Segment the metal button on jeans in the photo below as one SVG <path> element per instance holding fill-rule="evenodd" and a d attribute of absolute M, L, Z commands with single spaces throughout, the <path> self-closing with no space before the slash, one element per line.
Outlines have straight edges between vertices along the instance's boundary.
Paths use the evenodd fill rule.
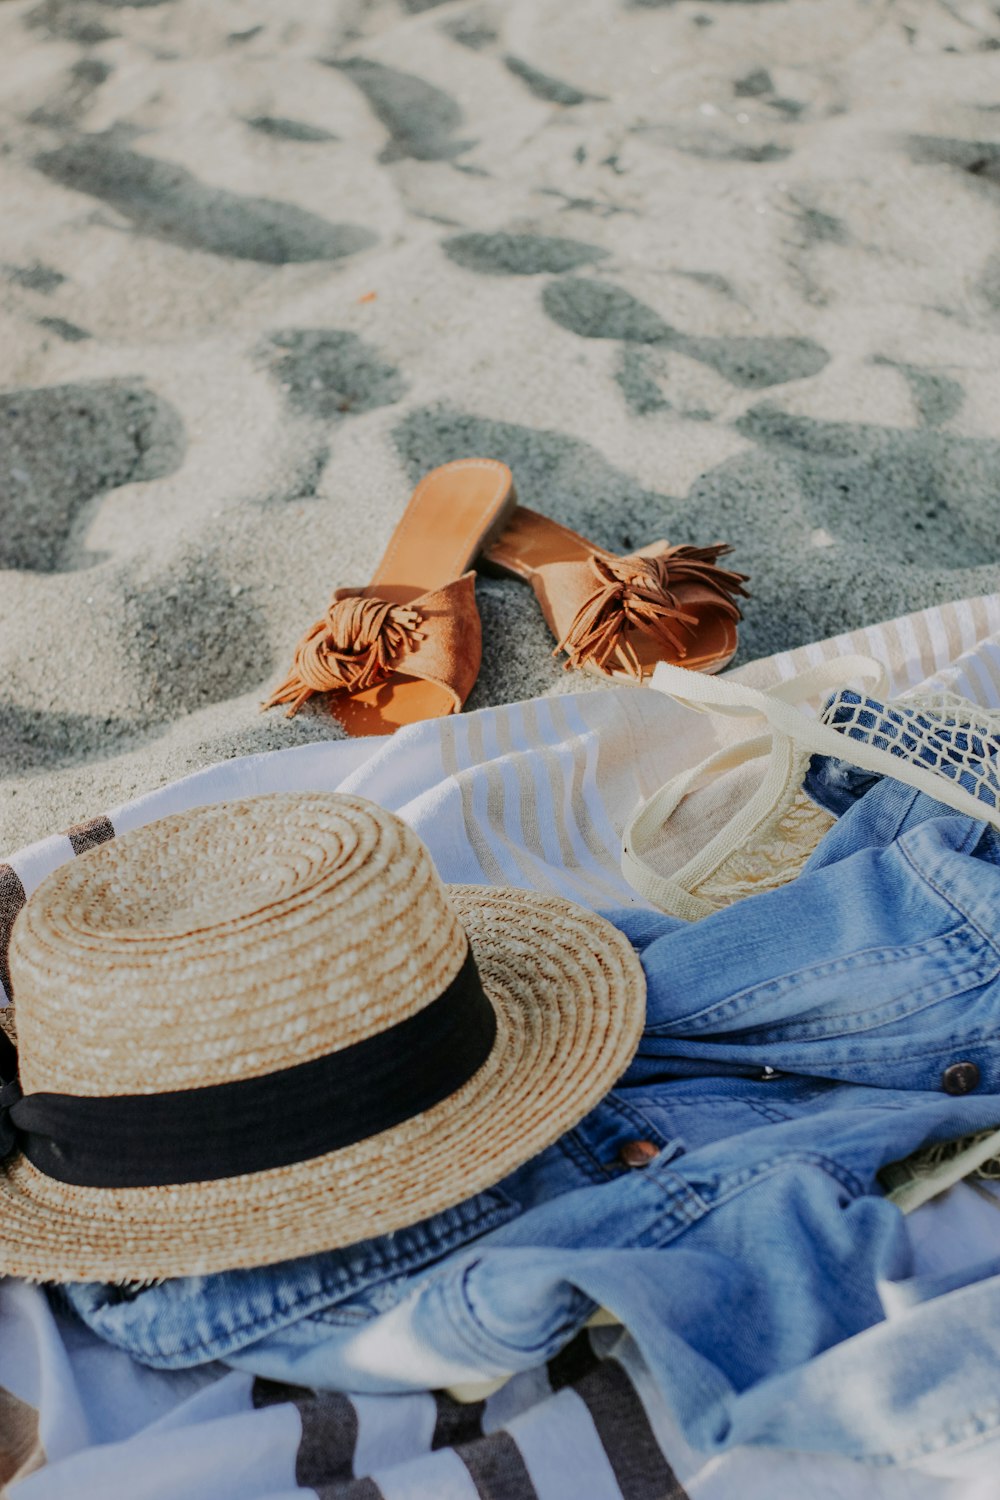
<path fill-rule="evenodd" d="M 941 1083 L 945 1092 L 952 1095 L 964 1095 L 976 1089 L 980 1081 L 980 1072 L 978 1066 L 970 1061 L 961 1061 L 949 1065 L 942 1074 Z"/>
<path fill-rule="evenodd" d="M 625 1166 L 633 1168 L 639 1168 L 647 1166 L 659 1153 L 659 1149 L 652 1141 L 639 1139 L 623 1143 L 618 1152 L 619 1161 Z"/>

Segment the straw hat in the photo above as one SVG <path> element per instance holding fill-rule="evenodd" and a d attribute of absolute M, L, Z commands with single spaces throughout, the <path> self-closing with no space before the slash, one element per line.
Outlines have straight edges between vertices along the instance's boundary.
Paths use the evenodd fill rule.
<path fill-rule="evenodd" d="M 500 1180 L 579 1121 L 623 1072 L 635 1049 L 644 1018 L 644 974 L 630 943 L 605 920 L 560 899 L 517 890 L 443 885 L 423 844 L 399 818 L 359 798 L 304 792 L 266 796 L 181 812 L 101 845 L 60 868 L 36 889 L 15 924 L 9 962 L 17 1009 L 20 1087 L 6 1088 L 0 1126 L 9 1153 L 0 1165 L 0 1272 L 48 1281 L 141 1280 L 261 1265 L 345 1245 L 415 1223 Z"/>

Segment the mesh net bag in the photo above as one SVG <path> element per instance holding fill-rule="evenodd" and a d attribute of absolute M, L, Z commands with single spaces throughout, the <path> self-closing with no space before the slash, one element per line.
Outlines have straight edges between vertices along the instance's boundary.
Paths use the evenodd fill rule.
<path fill-rule="evenodd" d="M 884 702 L 843 688 L 831 697 L 819 716 L 820 721 L 836 729 L 847 741 L 864 744 L 899 760 L 922 768 L 960 788 L 982 806 L 977 815 L 986 818 L 1000 809 L 1000 713 L 986 710 L 952 693 L 912 694 Z M 843 758 L 851 759 L 851 749 L 845 745 Z M 886 763 L 886 774 L 895 774 L 894 767 Z"/>

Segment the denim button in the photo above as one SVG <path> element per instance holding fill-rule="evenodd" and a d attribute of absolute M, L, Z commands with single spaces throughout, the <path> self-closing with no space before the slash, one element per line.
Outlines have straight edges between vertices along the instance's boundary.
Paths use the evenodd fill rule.
<path fill-rule="evenodd" d="M 945 1092 L 952 1095 L 964 1095 L 976 1089 L 980 1081 L 980 1070 L 974 1062 L 962 1061 L 949 1065 L 942 1075 L 941 1083 Z"/>
<path fill-rule="evenodd" d="M 621 1163 L 627 1167 L 638 1168 L 647 1166 L 659 1153 L 659 1149 L 652 1141 L 639 1139 L 626 1142 L 619 1148 L 618 1156 Z"/>

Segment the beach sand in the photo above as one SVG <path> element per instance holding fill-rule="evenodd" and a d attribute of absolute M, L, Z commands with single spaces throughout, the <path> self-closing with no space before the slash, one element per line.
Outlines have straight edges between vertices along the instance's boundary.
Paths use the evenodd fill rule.
<path fill-rule="evenodd" d="M 215 759 L 339 733 L 320 704 L 291 721 L 258 708 L 335 585 L 367 582 L 414 482 L 426 468 L 467 453 L 500 457 L 513 466 L 521 498 L 619 551 L 653 540 L 733 543 L 732 564 L 753 575 L 739 660 L 1000 584 L 1000 20 L 981 0 L 511 0 L 283 0 L 4 0 L 0 15 L 0 849 L 12 849 Z M 511 580 L 480 583 L 486 654 L 469 708 L 599 684 L 561 669 L 531 592 Z"/>

